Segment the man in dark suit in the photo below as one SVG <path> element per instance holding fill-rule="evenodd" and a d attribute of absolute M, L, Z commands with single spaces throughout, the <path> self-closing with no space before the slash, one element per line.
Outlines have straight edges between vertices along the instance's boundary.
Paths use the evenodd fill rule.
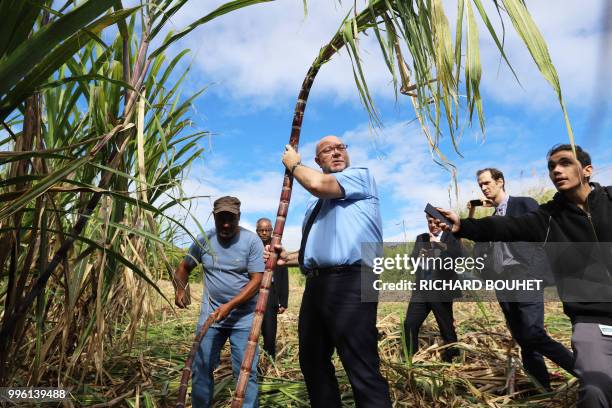
<path fill-rule="evenodd" d="M 274 271 L 272 283 L 270 289 L 268 302 L 267 303 L 262 326 L 263 348 L 274 361 L 276 352 L 277 314 L 282 314 L 287 309 L 288 301 L 288 270 L 287 266 L 281 266 L 277 265 Z M 256 231 L 264 245 L 269 245 L 271 241 L 272 227 L 271 221 L 267 218 L 260 218 L 257 222 L 256 227 Z"/>
<path fill-rule="evenodd" d="M 573 353 L 548 335 L 544 327 L 544 306 L 543 289 L 536 291 L 515 293 L 504 291 L 497 292 L 497 297 L 512 336 L 521 348 L 521 356 L 525 370 L 539 382 L 545 389 L 550 390 L 550 378 L 543 357 L 545 356 L 567 371 L 573 374 Z M 496 273 L 501 274 L 508 279 L 532 279 L 536 278 L 550 281 L 551 272 L 543 250 L 535 245 L 519 242 L 511 243 L 494 243 L 490 254 L 494 260 L 486 269 L 494 269 Z M 480 189 L 486 198 L 485 205 L 495 207 L 494 216 L 518 216 L 538 210 L 538 204 L 533 198 L 509 196 L 505 191 L 505 180 L 502 172 L 494 168 L 485 168 L 477 172 L 477 178 Z"/>
<path fill-rule="evenodd" d="M 432 310 L 437 322 L 444 344 L 450 344 L 458 341 L 454 326 L 453 307 L 453 299 L 462 295 L 459 290 L 441 293 L 435 292 L 427 292 L 416 289 L 413 294 L 408 306 L 404 323 L 404 330 L 408 347 L 411 354 L 417 353 L 418 347 L 418 333 L 424 321 Z M 456 258 L 462 256 L 462 250 L 460 242 L 456 239 L 452 233 L 444 232 L 437 226 L 433 218 L 427 215 L 427 219 L 429 232 L 418 235 L 411 255 L 412 259 L 421 256 L 432 258 L 437 257 L 444 259 L 449 257 Z M 454 270 L 433 267 L 432 269 L 420 268 L 416 271 L 415 280 L 418 289 L 420 280 L 443 280 L 447 281 L 456 280 L 457 277 Z M 450 363 L 453 357 L 459 354 L 458 350 L 448 346 L 442 353 L 442 360 Z"/>

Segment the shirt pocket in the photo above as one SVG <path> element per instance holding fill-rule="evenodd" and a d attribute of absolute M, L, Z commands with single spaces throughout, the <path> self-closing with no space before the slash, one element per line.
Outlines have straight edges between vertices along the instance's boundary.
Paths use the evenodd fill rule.
<path fill-rule="evenodd" d="M 231 268 L 234 272 L 239 273 L 247 273 L 247 259 L 246 255 L 242 255 L 244 256 L 233 256 L 230 261 Z"/>

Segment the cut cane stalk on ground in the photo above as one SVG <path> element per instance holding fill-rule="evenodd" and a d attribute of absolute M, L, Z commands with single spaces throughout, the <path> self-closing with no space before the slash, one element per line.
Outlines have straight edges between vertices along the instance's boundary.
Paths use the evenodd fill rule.
<path fill-rule="evenodd" d="M 189 379 L 191 378 L 193 361 L 198 350 L 201 342 L 212 323 L 214 323 L 214 314 L 211 314 L 204 323 L 200 330 L 198 332 L 192 344 L 188 358 L 185 363 L 185 367 L 182 374 L 178 394 L 179 394 L 176 406 L 178 408 L 184 408 Z"/>

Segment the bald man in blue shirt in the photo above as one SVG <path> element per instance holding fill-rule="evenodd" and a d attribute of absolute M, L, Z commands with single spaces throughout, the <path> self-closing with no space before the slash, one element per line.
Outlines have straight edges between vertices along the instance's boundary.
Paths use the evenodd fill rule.
<path fill-rule="evenodd" d="M 312 407 L 318 408 L 342 407 L 334 365 L 331 360 L 334 350 L 338 353 L 352 387 L 357 407 L 391 407 L 388 385 L 380 372 L 380 360 L 378 355 L 376 322 L 377 302 L 362 302 L 361 289 L 361 248 L 363 243 L 382 243 L 382 227 L 377 186 L 368 168 L 351 167 L 346 145 L 337 136 L 326 136 L 317 143 L 315 160 L 322 171 L 315 170 L 301 164 L 300 154 L 287 144 L 282 162 L 297 181 L 312 195 L 304 220 L 301 246 L 298 253 L 288 254 L 280 248 L 278 264 L 299 265 L 307 277 L 299 318 L 299 360 Z"/>

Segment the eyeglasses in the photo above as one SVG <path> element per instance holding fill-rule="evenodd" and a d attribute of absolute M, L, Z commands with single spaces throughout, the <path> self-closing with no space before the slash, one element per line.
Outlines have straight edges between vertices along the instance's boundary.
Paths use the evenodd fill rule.
<path fill-rule="evenodd" d="M 256 229 L 256 232 L 270 232 L 274 230 L 272 228 L 268 228 L 266 229 Z"/>
<path fill-rule="evenodd" d="M 339 152 L 343 152 L 347 150 L 348 146 L 347 144 L 336 144 L 338 145 L 328 146 L 320 150 L 317 154 L 317 155 L 324 154 L 322 155 L 327 155 L 331 154 L 336 150 Z"/>

